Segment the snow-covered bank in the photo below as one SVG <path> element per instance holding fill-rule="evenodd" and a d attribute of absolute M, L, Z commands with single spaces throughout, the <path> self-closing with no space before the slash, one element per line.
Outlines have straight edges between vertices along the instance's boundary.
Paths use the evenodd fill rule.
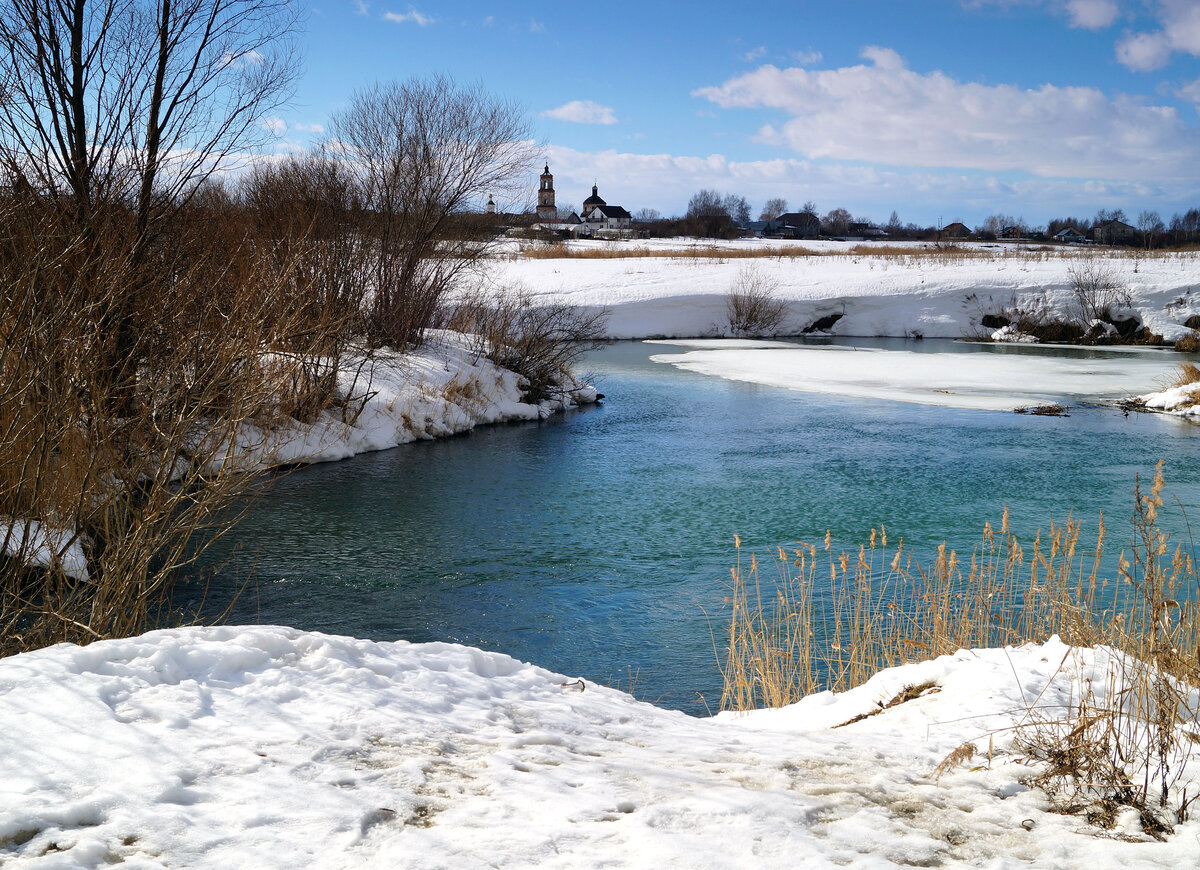
<path fill-rule="evenodd" d="M 1020 784 L 1029 769 L 1004 750 L 1028 703 L 1062 705 L 1103 656 L 1086 650 L 1071 655 L 1057 642 L 1011 650 L 982 650 L 885 671 L 851 693 L 815 695 L 785 710 L 701 720 L 640 703 L 625 694 L 471 648 L 445 644 L 378 643 L 272 627 L 183 628 L 77 647 L 64 644 L 0 661 L 0 863 L 12 868 L 175 867 L 826 867 L 1192 867 L 1200 860 L 1200 822 L 1185 822 L 1165 843 L 1147 842 L 1129 817 L 1112 833 L 1088 827 L 1080 818 L 1053 813 L 1045 796 Z M 927 775 L 964 740 L 975 740 L 983 755 L 935 780 Z M 939 690 L 840 728 L 908 686 L 931 681 Z"/>
<path fill-rule="evenodd" d="M 325 412 L 318 421 L 303 423 L 289 419 L 263 426 L 245 425 L 232 449 L 236 463 L 269 467 L 286 464 L 334 461 L 423 439 L 432 439 L 462 433 L 482 424 L 541 419 L 566 408 L 596 402 L 597 392 L 590 386 L 579 383 L 567 384 L 558 398 L 535 405 L 522 402 L 521 379 L 516 373 L 498 366 L 476 351 L 472 337 L 446 331 L 432 331 L 419 349 L 405 353 L 380 351 L 368 359 L 343 359 L 338 372 L 338 392 L 345 407 Z"/>
<path fill-rule="evenodd" d="M 1044 298 L 1051 311 L 1066 314 L 1074 306 L 1071 269 L 1077 258 L 1097 251 L 1055 249 L 1051 254 L 992 246 L 973 256 L 925 255 L 920 244 L 910 244 L 913 256 L 849 254 L 850 244 L 830 242 L 774 242 L 758 238 L 711 245 L 687 240 L 569 243 L 569 248 L 596 248 L 617 256 L 610 258 L 529 259 L 512 252 L 495 263 L 495 278 L 501 283 L 521 284 L 543 299 L 607 308 L 611 313 L 607 331 L 612 338 L 678 338 L 721 335 L 728 328 L 724 300 L 742 269 L 750 265 L 775 286 L 774 296 L 789 303 L 783 333 L 797 333 L 830 314 L 842 316 L 828 331 L 841 336 L 914 336 L 959 338 L 990 333 L 979 326 L 982 315 Z M 1131 292 L 1133 307 L 1147 327 L 1170 342 L 1188 333 L 1183 321 L 1200 311 L 1200 255 L 1193 253 L 1149 256 L 1103 252 L 1107 268 Z M 677 252 L 696 246 L 717 251 L 771 247 L 782 250 L 799 246 L 814 249 L 822 256 L 788 257 L 619 257 L 646 248 Z"/>
<path fill-rule="evenodd" d="M 1133 403 L 1139 405 L 1147 410 L 1190 419 L 1200 418 L 1200 381 L 1174 386 L 1158 391 L 1134 397 Z"/>
<path fill-rule="evenodd" d="M 686 352 L 656 354 L 650 359 L 702 374 L 801 391 L 875 400 L 879 399 L 960 408 L 1011 411 L 1021 407 L 1063 401 L 1115 402 L 1140 392 L 1161 379 L 1171 363 L 1161 352 L 1120 354 L 1099 364 L 1096 360 L 1027 354 L 1013 350 L 991 353 L 937 353 L 849 346 L 802 346 L 792 343 L 712 339 L 704 340 L 661 340 L 653 343 L 686 347 Z"/>

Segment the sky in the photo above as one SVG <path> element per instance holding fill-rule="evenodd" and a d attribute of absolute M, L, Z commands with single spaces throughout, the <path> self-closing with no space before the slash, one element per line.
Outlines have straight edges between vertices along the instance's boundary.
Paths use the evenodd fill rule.
<path fill-rule="evenodd" d="M 301 40 L 306 65 L 292 106 L 270 122 L 279 152 L 304 146 L 324 134 L 331 116 L 370 83 L 443 73 L 520 104 L 529 118 L 538 154 L 528 182 L 531 202 L 542 162 L 550 163 L 560 204 L 579 205 L 595 183 L 608 203 L 678 215 L 700 188 L 745 196 L 756 214 L 769 197 L 783 197 L 794 210 L 812 200 L 820 213 L 845 207 L 856 217 L 886 222 L 894 209 L 903 223 L 980 223 L 991 214 L 1012 215 L 1036 226 L 1058 216 L 1091 217 L 1098 209 L 1156 210 L 1165 218 L 1200 204 L 1200 0 L 860 0 L 856 2 L 607 2 L 601 5 L 460 0 L 312 0 Z"/>

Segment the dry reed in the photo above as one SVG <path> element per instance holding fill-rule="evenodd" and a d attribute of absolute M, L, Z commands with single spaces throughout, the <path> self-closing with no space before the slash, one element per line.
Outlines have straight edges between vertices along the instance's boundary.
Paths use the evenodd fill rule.
<path fill-rule="evenodd" d="M 1070 646 L 1098 648 L 1099 676 L 1080 681 L 1075 699 L 1066 711 L 1032 709 L 1018 728 L 1015 743 L 1024 756 L 1040 763 L 1029 782 L 1047 791 L 1060 808 L 1109 827 L 1123 806 L 1138 811 L 1147 834 L 1160 837 L 1185 818 L 1197 797 L 1178 781 L 1200 733 L 1195 697 L 1200 681 L 1200 602 L 1195 594 L 1196 566 L 1182 544 L 1173 545 L 1158 523 L 1164 485 L 1160 461 L 1148 493 L 1138 484 L 1130 550 L 1120 552 L 1115 580 L 1101 577 L 1106 531 L 1101 515 L 1094 546 L 1081 545 L 1081 525 L 1072 518 L 1037 535 L 1027 549 L 1012 530 L 1006 509 L 997 528 L 987 523 L 968 564 L 942 544 L 928 569 L 917 562 L 901 540 L 891 548 L 882 525 L 855 554 L 835 550 L 828 531 L 821 545 L 803 543 L 776 552 L 769 581 L 754 554 L 747 567 L 737 538 L 738 559 L 729 584 L 730 616 L 721 709 L 742 710 L 786 705 L 822 688 L 840 691 L 858 686 L 883 668 L 969 649 L 1043 641 L 1055 634 Z"/>

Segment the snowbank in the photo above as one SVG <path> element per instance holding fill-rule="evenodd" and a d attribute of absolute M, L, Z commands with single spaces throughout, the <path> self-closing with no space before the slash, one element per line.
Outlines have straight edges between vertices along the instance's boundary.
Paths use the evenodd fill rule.
<path fill-rule="evenodd" d="M 496 261 L 494 276 L 500 283 L 522 284 L 539 298 L 610 309 L 610 338 L 677 338 L 721 335 L 728 331 L 724 300 L 742 268 L 751 267 L 776 286 L 775 296 L 789 303 L 782 334 L 796 334 L 829 315 L 842 315 L 827 331 L 840 336 L 913 336 L 959 338 L 992 332 L 980 328 L 981 316 L 1017 304 L 1051 311 L 1066 315 L 1074 306 L 1070 269 L 1085 252 L 1057 249 L 1050 254 L 1010 247 L 969 245 L 963 248 L 985 256 L 921 255 L 921 243 L 897 243 L 887 248 L 914 254 L 849 254 L 852 245 L 834 242 L 783 242 L 753 238 L 720 243 L 682 239 L 618 242 L 570 242 L 571 249 L 635 253 L 639 249 L 679 252 L 698 247 L 719 253 L 744 249 L 810 248 L 822 256 L 791 257 L 660 257 L 527 259 L 513 249 Z M 1192 252 L 1152 257 L 1103 252 L 1114 276 L 1131 291 L 1135 311 L 1150 329 L 1171 342 L 1190 332 L 1182 324 L 1191 314 L 1200 314 L 1200 256 Z"/>
<path fill-rule="evenodd" d="M 1030 770 L 1005 752 L 1010 726 L 1027 713 L 1027 703 L 1060 704 L 1101 664 L 1098 652 L 1071 653 L 1061 644 L 969 652 L 882 672 L 861 688 L 839 695 L 820 694 L 784 710 L 700 720 L 638 702 L 627 695 L 479 650 L 448 644 L 377 643 L 273 627 L 182 628 L 80 647 L 62 645 L 0 660 L 0 863 L 12 868 L 187 867 L 760 867 L 895 866 L 1087 868 L 1195 866 L 1200 855 L 1200 822 L 1186 822 L 1166 843 L 1144 842 L 1135 822 L 1125 818 L 1113 839 L 1074 817 L 1051 813 L 1045 796 L 1019 783 Z M 928 774 L 964 740 L 975 740 L 983 755 L 934 781 Z M 844 727 L 831 727 L 875 710 L 904 687 L 931 681 L 937 690 Z"/>
<path fill-rule="evenodd" d="M 1186 418 L 1200 418 L 1200 382 L 1173 387 L 1160 391 L 1137 396 L 1132 400 L 1148 410 L 1160 412 Z"/>
<path fill-rule="evenodd" d="M 406 353 L 381 351 L 368 359 L 344 359 L 338 373 L 338 391 L 345 403 L 344 410 L 330 410 L 312 424 L 283 419 L 268 427 L 246 425 L 231 448 L 214 459 L 214 465 L 231 456 L 236 463 L 268 467 L 286 464 L 334 461 L 419 440 L 444 437 L 468 431 L 478 425 L 501 422 L 544 419 L 556 411 L 596 401 L 597 394 L 593 387 L 574 382 L 565 386 L 559 398 L 534 405 L 522 402 L 521 379 L 516 373 L 496 365 L 473 349 L 472 337 L 446 331 L 432 331 L 420 349 Z"/>

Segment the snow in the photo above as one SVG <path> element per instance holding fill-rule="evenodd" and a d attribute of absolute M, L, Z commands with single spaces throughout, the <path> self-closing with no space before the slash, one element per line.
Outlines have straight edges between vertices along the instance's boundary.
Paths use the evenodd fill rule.
<path fill-rule="evenodd" d="M 1171 387 L 1160 391 L 1139 396 L 1135 399 L 1148 410 L 1161 412 L 1181 417 L 1190 418 L 1200 417 L 1200 382 Z"/>
<path fill-rule="evenodd" d="M 1149 842 L 1129 817 L 1113 833 L 1091 828 L 1080 818 L 1053 812 L 1045 794 L 1020 784 L 1031 769 L 1010 750 L 1012 727 L 1028 717 L 1033 703 L 1055 710 L 1108 665 L 1105 651 L 1071 650 L 1056 640 L 1015 649 L 969 651 L 881 672 L 862 687 L 839 695 L 820 693 L 782 710 L 696 719 L 497 654 L 449 644 L 380 643 L 274 627 L 180 628 L 80 647 L 61 645 L 0 660 L 0 863 L 10 868 L 311 867 L 891 867 L 896 866 L 1085 868 L 1195 866 L 1200 858 L 1200 822 L 1184 822 L 1166 842 Z M 928 776 L 944 757 L 967 739 L 981 750 L 973 760 L 936 779 Z M 904 687 L 933 681 L 938 689 L 892 708 L 879 707 Z"/>
<path fill-rule="evenodd" d="M 1102 256 L 1114 276 L 1130 290 L 1134 310 L 1151 330 L 1172 342 L 1190 332 L 1182 324 L 1191 314 L 1200 314 L 1200 255 L 1193 252 L 1150 256 L 1139 253 L 1039 247 L 963 245 L 961 256 L 952 251 L 930 256 L 922 243 L 887 243 L 888 254 L 850 253 L 855 246 L 840 242 L 743 239 L 722 242 L 674 239 L 601 242 L 573 240 L 565 245 L 570 252 L 604 252 L 605 258 L 528 259 L 514 246 L 495 262 L 493 279 L 501 285 L 520 285 L 544 300 L 610 309 L 610 338 L 689 338 L 727 334 L 725 298 L 743 268 L 750 267 L 775 288 L 774 296 L 787 302 L 789 312 L 780 334 L 797 334 L 818 319 L 836 313 L 844 316 L 827 331 L 839 336 L 958 338 L 984 336 L 992 331 L 979 328 L 981 315 L 1017 305 L 1066 314 L 1074 309 L 1071 268 L 1083 256 Z M 710 256 L 645 257 L 639 252 L 685 253 L 697 248 Z M 749 250 L 774 251 L 776 256 L 750 257 L 724 256 Z M 811 256 L 787 257 L 783 252 L 800 248 L 813 252 Z"/>
<path fill-rule="evenodd" d="M 26 565 L 34 567 L 46 567 L 59 566 L 66 576 L 83 581 L 89 580 L 86 558 L 83 547 L 87 539 L 74 529 L 57 527 L 43 522 L 0 517 L 0 538 L 3 542 L 3 551 L 5 555 L 19 559 Z"/>
<path fill-rule="evenodd" d="M 560 397 L 535 405 L 522 402 L 521 379 L 516 373 L 495 365 L 475 348 L 474 337 L 446 331 L 430 331 L 421 348 L 405 353 L 380 351 L 369 357 L 344 359 L 338 371 L 338 392 L 346 407 L 325 412 L 320 419 L 307 424 L 289 418 L 241 428 L 234 442 L 217 453 L 212 463 L 233 462 L 240 468 L 334 461 L 411 442 L 451 436 L 488 423 L 544 419 L 556 411 L 596 401 L 597 393 L 591 386 L 575 382 L 566 385 Z"/>
<path fill-rule="evenodd" d="M 1120 354 L 1106 361 L 1005 352 L 960 353 L 952 355 L 926 352 L 845 346 L 798 345 L 779 342 L 750 342 L 720 339 L 695 341 L 657 341 L 652 343 L 688 347 L 687 353 L 657 354 L 650 359 L 702 374 L 808 392 L 963 408 L 1009 411 L 1026 406 L 1061 401 L 1114 401 L 1139 392 L 1162 377 L 1166 367 L 1160 355 Z"/>

